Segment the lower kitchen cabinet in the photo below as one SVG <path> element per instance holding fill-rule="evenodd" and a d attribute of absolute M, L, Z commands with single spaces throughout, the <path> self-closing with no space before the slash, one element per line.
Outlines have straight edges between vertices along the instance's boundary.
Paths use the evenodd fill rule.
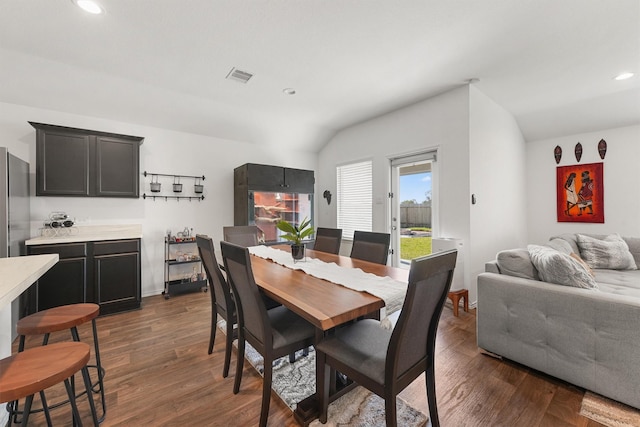
<path fill-rule="evenodd" d="M 29 255 L 52 253 L 58 253 L 60 258 L 59 262 L 40 278 L 27 295 L 28 300 L 27 304 L 28 314 L 56 306 L 84 302 L 99 303 L 101 315 L 140 308 L 141 295 L 140 239 L 123 240 L 39 245 L 27 246 Z"/>

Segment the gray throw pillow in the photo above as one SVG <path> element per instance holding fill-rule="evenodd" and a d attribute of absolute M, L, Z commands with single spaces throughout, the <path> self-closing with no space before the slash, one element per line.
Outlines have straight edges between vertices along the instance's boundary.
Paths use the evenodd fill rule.
<path fill-rule="evenodd" d="M 510 249 L 501 251 L 496 256 L 496 262 L 501 274 L 535 280 L 539 280 L 538 272 L 532 263 L 527 249 Z"/>
<path fill-rule="evenodd" d="M 612 234 L 603 239 L 599 239 L 581 234 L 577 234 L 577 241 L 580 251 L 580 255 L 591 268 L 598 269 L 629 270 L 636 270 L 637 266 L 626 242 L 617 234 Z"/>
<path fill-rule="evenodd" d="M 568 255 L 547 246 L 532 245 L 528 245 L 528 249 L 533 265 L 535 266 L 542 281 L 562 285 L 590 289 L 598 289 L 598 286 L 594 279 L 581 264 Z"/>
<path fill-rule="evenodd" d="M 561 238 L 552 238 L 546 245 L 550 247 L 568 255 L 569 255 L 574 252 L 570 243 L 565 240 Z"/>

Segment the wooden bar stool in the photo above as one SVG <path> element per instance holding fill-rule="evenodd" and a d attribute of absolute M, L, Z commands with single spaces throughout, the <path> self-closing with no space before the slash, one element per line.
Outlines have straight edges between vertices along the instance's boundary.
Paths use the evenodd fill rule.
<path fill-rule="evenodd" d="M 46 309 L 20 319 L 17 324 L 17 332 L 20 337 L 18 352 L 24 351 L 26 336 L 44 335 L 42 346 L 46 346 L 51 333 L 69 329 L 73 340 L 79 343 L 80 339 L 77 327 L 91 320 L 92 327 L 96 365 L 88 365 L 89 368 L 96 368 L 98 380 L 90 386 L 93 393 L 100 393 L 102 409 L 101 422 L 106 414 L 106 406 L 103 380 L 105 371 L 101 364 L 97 329 L 95 320 L 99 314 L 99 305 L 91 303 L 78 303 Z M 51 407 L 56 407 L 67 402 L 63 402 Z"/>
<path fill-rule="evenodd" d="M 468 298 L 468 289 L 462 289 L 460 290 L 450 291 L 448 294 L 448 298 L 452 301 L 453 305 L 453 313 L 457 318 L 459 311 L 459 302 L 462 298 L 464 305 L 463 305 L 465 313 L 469 311 Z"/>
<path fill-rule="evenodd" d="M 74 392 L 69 380 L 77 371 L 82 371 L 87 396 L 90 406 L 94 425 L 98 426 L 99 422 L 97 418 L 96 412 L 87 365 L 90 357 L 90 347 L 87 343 L 75 342 L 63 342 L 26 350 L 0 360 L 0 373 L 2 373 L 2 380 L 0 384 L 0 402 L 18 401 L 19 399 L 26 398 L 22 421 L 22 427 L 27 425 L 33 399 L 35 393 L 40 393 L 41 397 L 44 396 L 44 390 L 57 384 L 64 382 L 71 406 L 74 425 L 82 426 Z M 52 425 L 48 408 L 44 401 L 43 406 L 48 425 Z"/>

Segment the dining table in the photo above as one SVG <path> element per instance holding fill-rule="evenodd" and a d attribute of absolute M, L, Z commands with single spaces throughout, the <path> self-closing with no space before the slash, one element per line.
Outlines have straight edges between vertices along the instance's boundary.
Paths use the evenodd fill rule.
<path fill-rule="evenodd" d="M 251 264 L 256 284 L 268 296 L 286 307 L 311 323 L 316 329 L 316 343 L 336 327 L 363 317 L 379 318 L 379 312 L 386 306 L 383 299 L 368 292 L 356 290 L 315 276 L 299 269 L 290 268 L 275 262 L 271 259 L 251 254 Z M 329 264 L 334 263 L 343 269 L 359 269 L 366 273 L 395 280 L 406 284 L 408 278 L 409 270 L 370 262 L 339 255 L 306 249 L 305 257 L 322 261 Z M 297 404 L 294 417 L 302 425 L 306 425 L 319 416 L 318 399 L 313 395 Z M 332 380 L 331 400 L 336 399 L 352 388 L 354 383 L 340 389 Z M 290 252 L 290 246 L 286 245 L 270 246 L 274 249 Z M 305 263 L 304 259 L 298 262 Z"/>

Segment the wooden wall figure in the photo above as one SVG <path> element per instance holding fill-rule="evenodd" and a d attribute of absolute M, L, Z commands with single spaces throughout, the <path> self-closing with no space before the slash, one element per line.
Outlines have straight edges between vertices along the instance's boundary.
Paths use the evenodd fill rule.
<path fill-rule="evenodd" d="M 600 156 L 601 159 L 604 159 L 606 154 L 607 148 L 607 144 L 605 140 L 603 139 L 601 139 L 598 144 L 598 152 Z"/>
<path fill-rule="evenodd" d="M 562 150 L 560 146 L 556 146 L 554 149 L 554 157 L 557 165 L 560 161 L 562 156 Z"/>
<path fill-rule="evenodd" d="M 582 143 L 578 142 L 575 147 L 574 151 L 576 159 L 579 162 L 582 156 L 583 149 L 581 144 Z"/>

